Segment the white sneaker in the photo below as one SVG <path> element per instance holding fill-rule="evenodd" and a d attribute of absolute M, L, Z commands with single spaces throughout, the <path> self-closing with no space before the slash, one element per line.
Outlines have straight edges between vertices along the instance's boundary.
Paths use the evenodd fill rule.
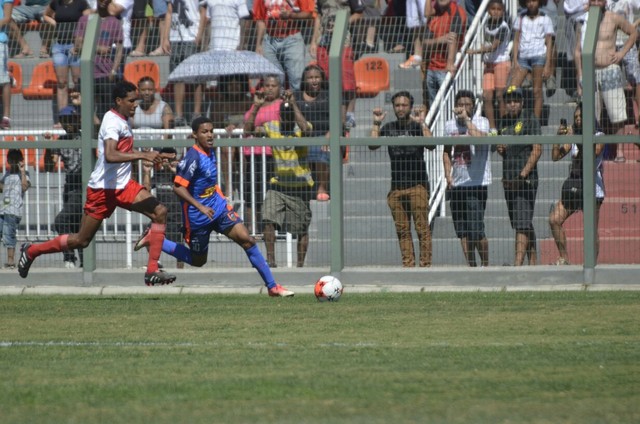
<path fill-rule="evenodd" d="M 75 263 L 72 261 L 65 261 L 65 268 L 70 269 L 75 269 L 76 267 Z"/>
<path fill-rule="evenodd" d="M 398 65 L 400 69 L 404 69 L 419 68 L 420 66 L 422 61 L 422 57 L 417 55 L 411 55 L 408 60 Z"/>

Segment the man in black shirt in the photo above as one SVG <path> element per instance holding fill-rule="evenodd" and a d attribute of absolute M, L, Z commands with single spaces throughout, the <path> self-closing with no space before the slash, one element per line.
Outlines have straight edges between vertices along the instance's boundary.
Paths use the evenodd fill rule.
<path fill-rule="evenodd" d="M 425 149 L 433 150 L 436 146 L 425 146 L 418 143 L 401 146 L 388 146 L 388 151 L 391 163 L 391 189 L 387 197 L 387 202 L 392 214 L 395 224 L 402 257 L 402 263 L 404 267 L 415 267 L 415 258 L 411 228 L 412 217 L 419 240 L 420 252 L 419 267 L 430 267 L 432 259 L 432 246 L 430 226 L 428 221 L 429 203 L 429 185 L 424 158 Z M 414 100 L 410 92 L 402 91 L 395 94 L 392 98 L 393 109 L 397 120 L 381 126 L 387 113 L 378 108 L 373 109 L 373 126 L 371 132 L 371 137 L 412 137 L 421 136 L 430 137 L 432 134 L 424 122 L 426 114 L 426 108 L 423 104 L 413 109 Z M 380 147 L 370 146 L 371 151 Z"/>
<path fill-rule="evenodd" d="M 524 264 L 525 255 L 527 256 L 529 265 L 537 265 L 537 259 L 536 234 L 533 226 L 533 217 L 538 185 L 538 175 L 537 164 L 542 152 L 542 146 L 538 144 L 527 144 L 520 143 L 508 145 L 499 144 L 496 149 L 503 158 L 503 187 L 511 224 L 516 233 L 515 248 L 515 265 L 520 266 Z M 507 114 L 499 121 L 499 131 L 501 135 L 541 135 L 541 128 L 538 119 L 529 111 L 523 111 L 523 99 L 522 90 L 514 86 L 510 86 L 505 92 L 504 97 L 507 110 Z"/>

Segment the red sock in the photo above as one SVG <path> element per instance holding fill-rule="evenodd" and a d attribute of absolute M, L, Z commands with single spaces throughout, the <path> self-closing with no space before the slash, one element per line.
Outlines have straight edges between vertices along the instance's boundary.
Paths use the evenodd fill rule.
<path fill-rule="evenodd" d="M 164 224 L 152 223 L 150 230 L 149 237 L 149 257 L 147 267 L 147 273 L 153 273 L 158 271 L 158 261 L 162 251 L 162 245 L 165 237 L 166 225 Z"/>
<path fill-rule="evenodd" d="M 57 253 L 67 249 L 67 241 L 69 234 L 64 234 L 66 235 L 61 235 L 49 241 L 44 242 L 39 244 L 35 244 L 31 245 L 27 252 L 28 256 L 32 259 L 34 259 L 42 254 Z"/>

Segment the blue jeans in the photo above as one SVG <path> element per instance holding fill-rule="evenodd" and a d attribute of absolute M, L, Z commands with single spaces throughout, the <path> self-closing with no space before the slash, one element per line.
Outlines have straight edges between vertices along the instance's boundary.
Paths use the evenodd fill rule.
<path fill-rule="evenodd" d="M 429 104 L 433 104 L 435 98 L 447 75 L 447 71 L 441 70 L 427 70 L 426 82 L 429 99 Z"/>
<path fill-rule="evenodd" d="M 74 47 L 74 43 L 66 44 L 62 44 L 55 42 L 52 48 L 52 55 L 54 67 L 61 67 L 65 66 L 72 67 L 80 67 L 80 55 L 70 55 L 70 50 Z"/>
<path fill-rule="evenodd" d="M 275 38 L 265 34 L 262 45 L 265 58 L 285 72 L 288 78 L 290 88 L 296 91 L 300 90 L 302 76 L 305 66 L 305 44 L 302 36 L 299 32 L 284 38 Z"/>
<path fill-rule="evenodd" d="M 0 215 L 0 236 L 5 247 L 11 248 L 15 248 L 17 243 L 16 235 L 18 226 L 21 220 L 21 217 L 14 215 L 9 214 Z"/>

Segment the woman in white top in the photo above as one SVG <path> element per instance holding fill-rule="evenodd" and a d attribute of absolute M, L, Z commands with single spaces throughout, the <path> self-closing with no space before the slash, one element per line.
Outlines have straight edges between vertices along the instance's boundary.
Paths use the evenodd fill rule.
<path fill-rule="evenodd" d="M 513 27 L 515 33 L 514 37 L 512 65 L 513 71 L 511 84 L 520 87 L 528 72 L 532 72 L 533 80 L 534 114 L 539 120 L 542 116 L 543 102 L 543 81 L 551 77 L 554 29 L 552 20 L 539 9 L 541 4 L 547 0 L 526 0 L 526 11 L 518 16 L 515 21 Z"/>

